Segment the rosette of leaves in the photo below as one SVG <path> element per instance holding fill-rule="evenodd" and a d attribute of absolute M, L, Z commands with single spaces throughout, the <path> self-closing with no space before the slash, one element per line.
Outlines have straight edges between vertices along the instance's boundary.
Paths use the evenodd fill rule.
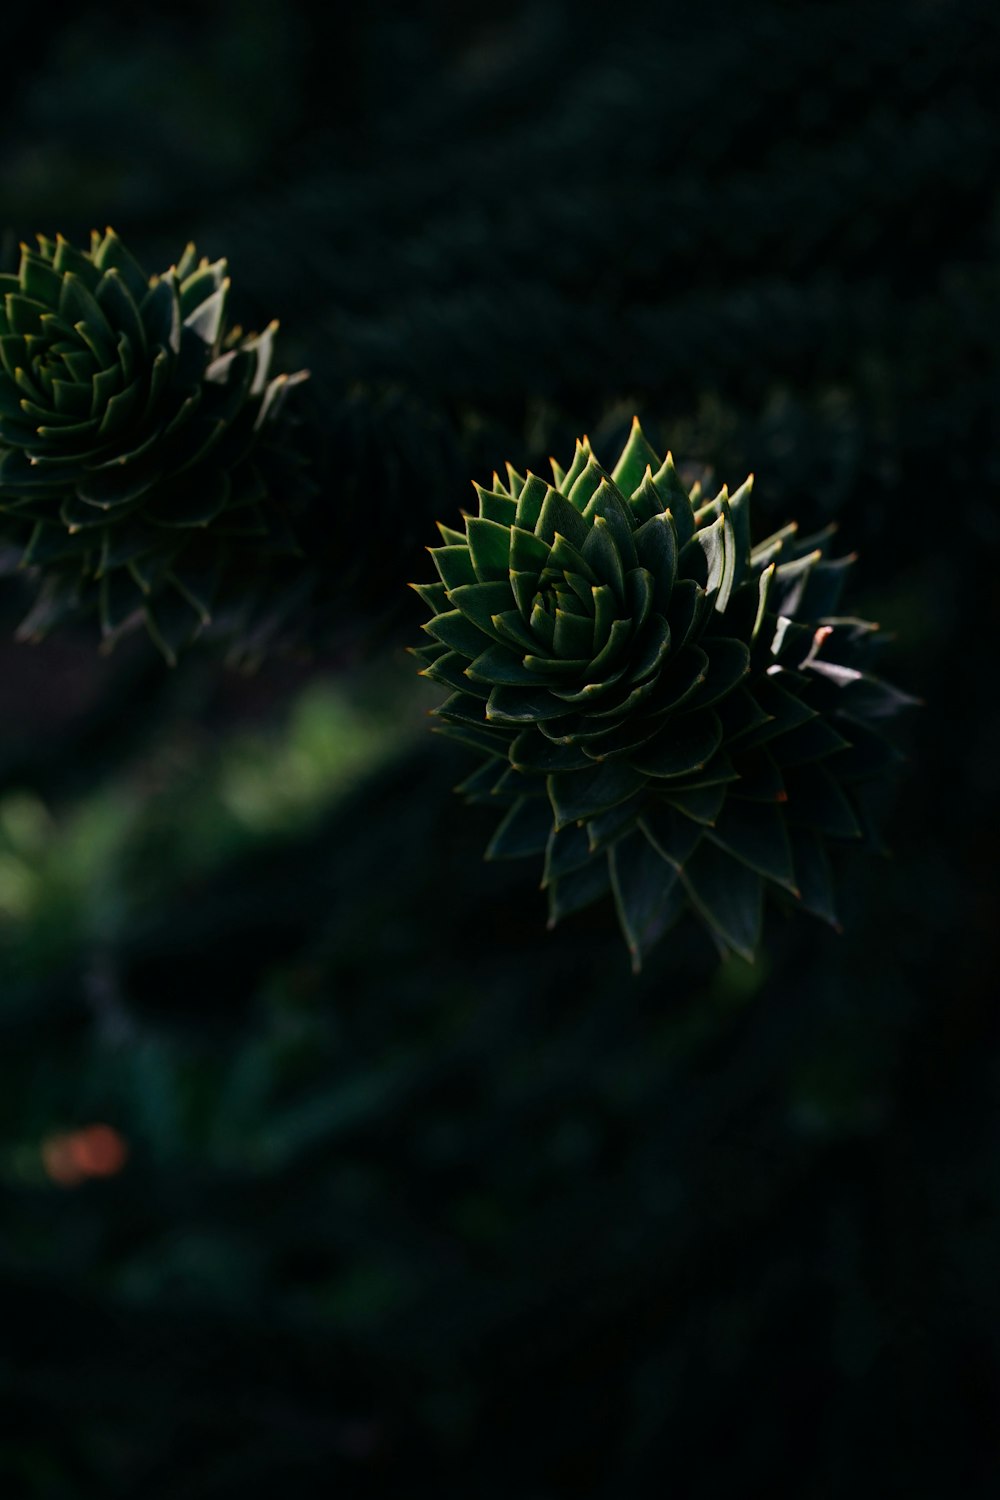
<path fill-rule="evenodd" d="M 95 608 L 108 638 L 142 619 L 168 659 L 209 624 L 244 617 L 261 588 L 261 568 L 295 549 L 294 518 L 310 491 L 284 402 L 304 373 L 271 375 L 275 322 L 258 335 L 227 328 L 228 277 L 225 261 L 200 260 L 192 244 L 164 274 L 148 276 L 114 232 L 93 233 L 88 251 L 40 235 L 37 250 L 22 245 L 18 273 L 0 276 L 0 537 L 5 555 L 40 581 L 40 592 L 21 634 L 40 635 L 63 616 Z"/>
<path fill-rule="evenodd" d="M 553 481 L 512 470 L 478 492 L 478 514 L 465 517 L 463 530 L 440 526 L 443 544 L 430 550 L 440 581 L 414 586 L 434 617 L 424 625 L 423 674 L 452 690 L 437 711 L 443 731 L 482 753 L 482 765 L 458 788 L 469 798 L 505 809 L 486 857 L 541 856 L 551 924 L 610 893 L 635 967 L 685 908 L 697 913 L 721 948 L 752 959 L 759 942 L 765 888 L 837 926 L 828 845 L 872 841 L 865 787 L 897 757 L 881 732 L 883 719 L 909 699 L 869 671 L 874 625 L 840 614 L 840 595 L 852 558 L 829 557 L 830 531 L 803 539 L 792 524 L 753 546 L 750 527 L 751 477 L 732 495 L 724 488 L 710 500 L 681 482 L 670 455 L 661 462 L 635 422 L 625 448 L 609 474 L 583 438 L 567 472 L 553 461 Z"/>

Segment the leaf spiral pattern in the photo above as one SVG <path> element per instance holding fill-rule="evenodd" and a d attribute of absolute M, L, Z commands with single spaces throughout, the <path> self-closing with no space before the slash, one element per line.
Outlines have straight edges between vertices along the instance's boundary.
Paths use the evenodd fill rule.
<path fill-rule="evenodd" d="M 220 612 L 235 610 L 257 560 L 296 549 L 293 519 L 309 488 L 285 412 L 286 396 L 306 375 L 270 374 L 277 323 L 254 335 L 226 327 L 230 282 L 225 261 L 208 262 L 190 244 L 174 267 L 150 277 L 110 228 L 83 252 L 64 239 L 39 236 L 37 250 L 22 244 L 18 272 L 0 276 L 0 539 L 8 556 L 40 578 L 41 593 L 21 632 L 37 636 L 64 615 L 95 606 L 107 637 L 142 619 L 169 661 Z"/>
<path fill-rule="evenodd" d="M 466 517 L 463 531 L 439 525 L 443 544 L 430 550 L 439 581 L 413 585 L 433 616 L 423 627 L 430 642 L 417 650 L 424 675 L 452 690 L 436 712 L 443 731 L 486 755 L 460 789 L 468 799 L 505 808 L 486 857 L 541 856 L 552 923 L 611 892 L 634 968 L 684 909 L 694 909 L 722 949 L 752 959 L 760 939 L 763 892 L 769 887 L 837 926 L 827 844 L 871 837 L 862 788 L 898 757 L 881 732 L 881 721 L 911 699 L 867 670 L 875 625 L 839 614 L 842 590 L 852 559 L 829 556 L 832 529 L 803 539 L 793 524 L 752 546 L 750 526 L 751 480 L 708 499 L 684 486 L 669 454 L 661 461 L 635 421 L 624 449 L 609 473 L 582 438 L 567 471 L 554 462 L 552 482 L 510 468 L 488 488 L 477 486 L 478 514 Z"/>

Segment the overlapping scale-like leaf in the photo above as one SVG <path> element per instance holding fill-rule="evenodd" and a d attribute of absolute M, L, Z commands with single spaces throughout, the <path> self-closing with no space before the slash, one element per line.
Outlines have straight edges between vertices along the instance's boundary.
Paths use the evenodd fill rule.
<path fill-rule="evenodd" d="M 830 558 L 831 532 L 801 539 L 793 524 L 752 546 L 750 520 L 752 481 L 708 499 L 683 485 L 670 455 L 661 461 L 636 422 L 616 463 L 605 471 L 584 437 L 565 471 L 553 461 L 551 481 L 507 467 L 507 480 L 476 488 L 478 507 L 461 532 L 442 527 L 443 545 L 430 549 L 439 582 L 414 586 L 429 609 L 422 672 L 451 692 L 437 710 L 441 730 L 489 756 L 460 789 L 466 797 L 506 809 L 486 856 L 496 859 L 541 855 L 551 923 L 607 895 L 612 897 L 635 968 L 684 909 L 700 916 L 721 949 L 752 958 L 759 940 L 763 894 L 768 889 L 837 925 L 826 843 L 860 841 L 867 827 L 856 787 L 883 769 L 893 753 L 880 736 L 881 721 L 910 699 L 867 671 L 865 660 L 874 627 L 836 614 L 851 558 Z"/>
<path fill-rule="evenodd" d="M 296 444 L 290 437 L 284 398 L 305 375 L 270 375 L 275 324 L 259 335 L 227 331 L 228 278 L 226 262 L 199 259 L 192 245 L 168 271 L 150 278 L 113 231 L 93 235 L 87 251 L 40 235 L 37 249 L 22 246 L 18 273 L 0 276 L 0 540 L 40 577 L 46 607 L 32 609 L 24 631 L 36 634 L 62 613 L 95 606 L 108 637 L 141 618 L 169 659 L 221 610 L 239 607 L 232 590 L 246 589 L 254 568 L 247 563 L 295 547 L 290 523 L 309 490 Z"/>

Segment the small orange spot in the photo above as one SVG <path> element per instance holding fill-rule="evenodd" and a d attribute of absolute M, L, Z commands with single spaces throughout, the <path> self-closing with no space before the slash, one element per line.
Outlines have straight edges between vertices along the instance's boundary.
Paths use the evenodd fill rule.
<path fill-rule="evenodd" d="M 74 1131 L 54 1135 L 43 1142 L 41 1150 L 43 1164 L 49 1177 L 61 1186 L 78 1186 L 88 1178 L 115 1176 L 123 1169 L 129 1153 L 127 1142 L 119 1132 L 107 1124 L 95 1123 Z"/>

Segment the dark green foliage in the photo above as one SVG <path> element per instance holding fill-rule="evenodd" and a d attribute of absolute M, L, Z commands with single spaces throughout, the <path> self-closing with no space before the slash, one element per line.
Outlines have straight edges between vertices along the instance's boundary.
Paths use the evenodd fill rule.
<path fill-rule="evenodd" d="M 97 609 L 104 637 L 112 639 L 141 619 L 168 661 L 220 614 L 225 626 L 255 610 L 269 582 L 269 560 L 299 549 L 290 523 L 307 492 L 284 410 L 287 393 L 305 377 L 270 374 L 276 323 L 252 336 L 227 327 L 229 280 L 225 261 L 199 260 L 193 244 L 163 275 L 149 277 L 111 229 L 80 252 L 62 238 L 39 237 L 37 252 L 22 244 L 18 273 L 0 278 L 0 542 L 40 583 L 40 593 L 20 632 L 36 639 L 64 615 Z"/>
<path fill-rule="evenodd" d="M 453 737 L 488 751 L 490 759 L 463 789 L 468 799 L 508 809 L 486 853 L 493 860 L 543 853 L 551 923 L 612 891 L 634 968 L 686 906 L 701 915 L 720 947 L 752 960 L 760 939 L 763 889 L 770 885 L 836 926 L 823 843 L 864 838 L 856 790 L 891 761 L 893 752 L 879 733 L 880 721 L 911 699 L 866 670 L 875 627 L 841 613 L 841 592 L 851 558 L 830 558 L 831 528 L 803 539 L 794 524 L 751 546 L 749 478 L 731 497 L 725 487 L 711 501 L 681 483 L 670 454 L 661 462 L 636 422 L 612 471 L 603 470 L 585 437 L 566 472 L 553 459 L 553 483 L 512 470 L 478 491 L 478 516 L 466 518 L 464 535 L 442 525 L 443 546 L 431 550 L 441 583 L 414 586 L 434 616 L 424 627 L 433 642 L 417 651 L 425 676 L 455 690 L 436 711 Z"/>
<path fill-rule="evenodd" d="M 896 1495 L 995 1500 L 1000 1360 L 997 941 L 1000 712 L 992 686 L 1000 480 L 998 13 L 994 0 L 583 6 L 563 0 L 329 7 L 265 0 L 145 7 L 99 1 L 64 14 L 7 14 L 0 270 L 17 274 L 19 241 L 50 225 L 84 247 L 91 224 L 113 222 L 147 268 L 166 268 L 187 237 L 233 266 L 233 317 L 255 330 L 281 315 L 280 368 L 313 371 L 288 408 L 324 439 L 316 492 L 295 525 L 303 553 L 255 591 L 255 676 L 229 673 L 210 650 L 186 651 L 170 673 L 140 630 L 106 656 L 68 619 L 36 647 L 12 641 L 35 585 L 25 569 L 0 579 L 0 1494 L 19 1500 L 258 1500 L 319 1495 L 405 1500 L 732 1500 L 880 1500 Z M 409 603 L 400 641 L 427 617 L 404 580 L 434 576 L 423 547 L 438 516 L 458 531 L 468 477 L 567 455 L 586 412 L 596 453 L 618 453 L 635 410 L 658 451 L 668 442 L 707 493 L 754 471 L 754 541 L 796 517 L 806 534 L 840 521 L 832 552 L 857 550 L 847 605 L 894 642 L 871 670 L 906 684 L 929 706 L 898 721 L 908 756 L 882 811 L 892 860 L 867 856 L 870 784 L 851 794 L 866 837 L 836 840 L 842 935 L 772 906 L 760 961 L 719 963 L 695 919 L 681 919 L 635 979 L 627 977 L 613 893 L 544 929 L 543 856 L 482 862 L 504 809 L 459 803 L 451 786 L 493 784 L 486 756 L 426 735 L 427 687 L 401 658 L 397 693 L 378 686 L 371 650 Z M 98 1119 L 122 1132 L 130 1154 L 119 1176 L 62 1188 L 44 1173 L 44 1143 Z M 830 835 L 802 828 L 789 842 L 804 902 L 830 912 Z M 300 731 L 298 698 L 379 694 L 385 711 L 356 744 L 339 711 Z M 587 899 L 589 845 L 580 829 L 559 853 L 566 908 Z M 843 811 L 802 767 L 794 791 L 815 821 L 842 827 Z M 686 796 L 689 838 L 716 818 L 724 781 Z M 631 909 L 638 942 L 660 911 L 656 887 Z M 275 638 L 315 648 L 312 662 L 266 649 Z M 773 780 L 761 754 L 752 782 L 762 809 Z"/>

